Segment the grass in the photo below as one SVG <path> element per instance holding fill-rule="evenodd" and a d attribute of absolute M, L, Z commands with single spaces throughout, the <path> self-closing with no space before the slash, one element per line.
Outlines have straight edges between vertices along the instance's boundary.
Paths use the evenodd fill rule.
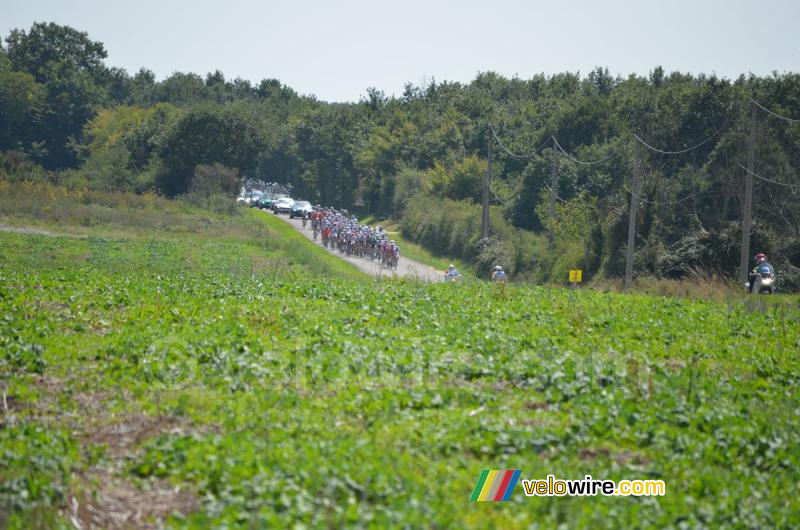
<path fill-rule="evenodd" d="M 236 205 L 231 199 L 220 212 L 197 207 L 182 201 L 169 200 L 153 195 L 138 195 L 126 193 L 73 190 L 42 183 L 9 183 L 0 179 L 0 223 L 17 228 L 33 228 L 59 234 L 83 237 L 149 238 L 216 241 L 237 241 L 245 244 L 243 252 L 260 256 L 253 259 L 255 269 L 299 268 L 335 277 L 362 280 L 368 278 L 355 267 L 306 242 L 303 237 L 278 220 L 260 214 L 257 210 Z"/>
<path fill-rule="evenodd" d="M 0 512 L 10 527 L 30 527 L 33 519 L 59 524 L 72 502 L 100 507 L 122 487 L 144 498 L 149 490 L 189 492 L 191 499 L 182 503 L 165 494 L 182 516 L 143 505 L 133 507 L 172 527 L 433 526 L 525 528 L 535 524 L 581 526 L 795 526 L 800 508 L 795 491 L 800 463 L 800 435 L 797 430 L 800 331 L 798 306 L 748 306 L 748 299 L 723 302 L 514 286 L 501 298 L 491 285 L 476 281 L 458 288 L 401 281 L 357 282 L 284 267 L 253 269 L 254 251 L 234 240 L 91 237 L 63 238 L 4 233 L 0 237 L 0 369 L 9 407 L 0 430 Z M 666 497 L 527 499 L 519 487 L 509 503 L 468 503 L 468 498 L 481 469 L 523 469 L 523 477 L 659 478 L 667 483 Z"/>
<path fill-rule="evenodd" d="M 800 374 L 800 306 L 789 296 L 779 304 L 744 296 L 715 300 L 509 285 L 503 293 L 487 282 L 468 282 L 458 287 L 398 280 L 366 281 L 363 276 L 310 265 L 328 258 L 281 221 L 247 210 L 230 219 L 167 202 L 152 210 L 151 228 L 126 229 L 122 221 L 58 227 L 82 238 L 0 232 L 0 526 L 11 528 L 68 527 L 70 516 L 85 526 L 163 526 L 179 528 L 402 527 L 527 528 L 534 527 L 727 527 L 788 528 L 800 525 L 800 433 L 797 428 Z M 467 501 L 483 469 L 521 469 L 523 478 L 660 479 L 667 485 L 664 497 L 525 498 L 521 484 L 505 504 Z M 203 226 L 196 217 L 206 215 L 227 225 L 174 231 L 160 225 L 168 215 L 184 216 L 184 226 Z M 11 221 L 29 223 L 22 213 Z"/>
<path fill-rule="evenodd" d="M 651 295 L 686 298 L 699 298 L 723 301 L 734 300 L 741 300 L 748 291 L 736 281 L 700 273 L 697 273 L 686 279 L 674 279 L 647 277 L 634 278 L 628 291 Z M 604 292 L 624 292 L 623 279 L 600 279 L 589 282 L 586 287 L 593 290 Z M 774 295 L 762 296 L 753 295 L 753 298 L 760 298 L 762 303 L 771 304 L 793 304 L 798 300 L 798 296 L 794 294 L 784 294 L 779 291 Z"/>

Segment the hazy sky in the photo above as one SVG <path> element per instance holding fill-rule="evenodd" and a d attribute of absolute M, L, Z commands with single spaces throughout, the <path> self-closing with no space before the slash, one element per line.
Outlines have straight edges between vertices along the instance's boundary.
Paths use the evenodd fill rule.
<path fill-rule="evenodd" d="M 431 80 L 469 82 L 480 72 L 491 70 L 508 77 L 529 78 L 537 73 L 580 72 L 585 75 L 596 66 L 607 67 L 613 75 L 646 74 L 659 64 L 667 71 L 700 72 L 731 78 L 751 72 L 760 75 L 800 71 L 800 0 L 575 0 L 571 1 L 509 0 L 462 1 L 412 0 L 388 2 L 377 0 L 188 1 L 40 0 L 0 0 L 0 34 L 4 39 L 12 28 L 29 29 L 34 21 L 54 22 L 88 32 L 91 39 L 103 42 L 109 55 L 106 64 L 135 72 L 143 66 L 155 72 L 159 81 L 176 70 L 204 75 L 219 68 L 229 80 L 239 76 L 255 83 L 264 78 L 275 78 L 299 92 L 327 101 L 357 101 L 373 86 L 389 95 L 401 95 L 405 84 L 425 85 Z"/>

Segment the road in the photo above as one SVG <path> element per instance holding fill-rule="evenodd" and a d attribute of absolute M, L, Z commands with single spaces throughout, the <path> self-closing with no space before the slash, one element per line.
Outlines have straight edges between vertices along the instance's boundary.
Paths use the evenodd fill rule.
<path fill-rule="evenodd" d="M 374 277 L 403 277 L 435 282 L 443 280 L 443 273 L 435 268 L 409 259 L 402 256 L 402 246 L 401 255 L 397 270 L 392 270 L 384 267 L 380 264 L 364 258 L 347 256 L 333 250 L 328 250 L 334 255 L 352 264 L 361 270 Z M 302 218 L 290 219 L 284 215 L 275 215 L 279 218 L 290 224 L 298 231 L 311 241 L 313 241 L 313 235 L 309 221 L 305 230 L 302 226 Z M 321 237 L 314 243 L 322 247 Z"/>

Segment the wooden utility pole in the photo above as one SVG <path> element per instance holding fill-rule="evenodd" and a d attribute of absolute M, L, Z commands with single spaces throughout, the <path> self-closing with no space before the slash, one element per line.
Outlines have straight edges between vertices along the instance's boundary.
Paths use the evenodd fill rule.
<path fill-rule="evenodd" d="M 488 166 L 484 182 L 483 190 L 482 211 L 481 239 L 488 237 L 489 233 L 489 202 L 490 186 L 492 162 L 492 142 L 491 125 L 489 126 L 488 143 Z"/>
<path fill-rule="evenodd" d="M 628 236 L 626 254 L 626 264 L 624 286 L 626 290 L 631 284 L 632 280 L 634 256 L 636 221 L 636 213 L 638 204 L 640 197 L 640 149 L 638 141 L 634 140 L 633 146 L 632 192 L 631 197 Z"/>
<path fill-rule="evenodd" d="M 750 239 L 752 224 L 752 206 L 753 184 L 754 158 L 755 141 L 756 119 L 756 107 L 751 102 L 751 109 L 750 126 L 748 142 L 748 154 L 747 171 L 745 177 L 745 197 L 743 213 L 741 250 L 740 267 L 740 282 L 745 283 L 748 278 L 750 254 Z"/>
<path fill-rule="evenodd" d="M 548 218 L 548 242 L 549 248 L 552 252 L 554 245 L 554 232 L 553 227 L 555 215 L 555 205 L 557 196 L 558 182 L 558 154 L 554 145 L 552 152 L 551 174 L 550 191 L 550 196 Z"/>

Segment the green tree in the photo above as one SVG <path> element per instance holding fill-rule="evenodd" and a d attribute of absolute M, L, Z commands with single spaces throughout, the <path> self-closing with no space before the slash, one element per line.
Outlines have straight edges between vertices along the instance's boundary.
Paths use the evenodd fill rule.
<path fill-rule="evenodd" d="M 452 176 L 447 191 L 447 196 L 454 200 L 469 199 L 476 203 L 481 202 L 483 191 L 483 182 L 487 169 L 487 165 L 486 161 L 480 160 L 476 155 L 472 155 L 465 158 L 454 165 L 452 169 Z"/>
<path fill-rule="evenodd" d="M 11 62 L 2 44 L 2 42 L 0 39 L 0 73 L 5 73 L 11 71 L 12 67 Z"/>
<path fill-rule="evenodd" d="M 78 172 L 87 184 L 93 187 L 107 189 L 140 191 L 152 187 L 152 177 L 144 172 L 153 149 L 147 142 L 158 140 L 142 135 L 139 131 L 155 129 L 154 123 L 159 124 L 164 116 L 178 111 L 172 106 L 165 103 L 149 108 L 120 106 L 102 110 L 84 127 L 83 135 L 84 141 L 77 149 L 84 163 Z M 130 138 L 142 139 L 145 144 L 143 149 L 149 150 L 143 164 L 139 164 L 132 151 L 141 147 Z M 136 155 L 143 156 L 138 150 Z"/>
<path fill-rule="evenodd" d="M 130 93 L 128 99 L 129 104 L 140 106 L 144 106 L 152 104 L 155 99 L 155 89 L 156 85 L 155 74 L 150 70 L 142 67 L 132 78 L 130 82 Z"/>
<path fill-rule="evenodd" d="M 200 76 L 192 73 L 187 74 L 185 73 L 176 72 L 159 84 L 155 90 L 155 101 L 168 102 L 177 105 L 196 104 L 205 100 L 206 86 Z"/>
<path fill-rule="evenodd" d="M 4 71 L 0 69 L 0 150 L 19 148 L 26 150 L 35 139 L 35 132 L 41 124 L 46 107 L 46 92 L 44 87 L 35 81 L 32 75 L 22 72 Z"/>
<path fill-rule="evenodd" d="M 159 177 L 156 184 L 168 197 L 185 193 L 189 188 L 194 171 L 197 165 L 218 163 L 241 171 L 252 168 L 256 165 L 257 156 L 263 145 L 256 129 L 240 111 L 230 107 L 203 106 L 191 110 L 181 117 L 176 124 L 167 134 L 159 153 L 164 163 L 165 171 Z"/>
<path fill-rule="evenodd" d="M 44 162 L 49 168 L 63 168 L 77 166 L 78 158 L 72 147 L 79 141 L 82 128 L 108 98 L 108 85 L 121 73 L 109 74 L 103 62 L 107 55 L 102 43 L 90 40 L 86 33 L 52 23 L 35 23 L 29 31 L 13 29 L 6 39 L 8 56 L 13 70 L 30 74 L 36 82 L 44 86 L 46 90 L 47 111 L 35 134 L 38 141 L 44 142 L 48 155 Z"/>
<path fill-rule="evenodd" d="M 144 170 L 148 166 L 163 144 L 168 134 L 181 115 L 181 111 L 173 105 L 168 103 L 159 103 L 148 108 L 143 120 L 134 127 L 125 131 L 122 138 L 131 155 L 130 164 L 133 170 L 138 171 Z"/>
<path fill-rule="evenodd" d="M 14 29 L 6 39 L 8 56 L 14 70 L 27 72 L 33 75 L 38 83 L 47 83 L 59 76 L 62 69 L 85 72 L 95 81 L 100 81 L 106 70 L 103 60 L 108 56 L 102 43 L 90 40 L 87 33 L 53 23 L 35 23 L 29 31 Z"/>

